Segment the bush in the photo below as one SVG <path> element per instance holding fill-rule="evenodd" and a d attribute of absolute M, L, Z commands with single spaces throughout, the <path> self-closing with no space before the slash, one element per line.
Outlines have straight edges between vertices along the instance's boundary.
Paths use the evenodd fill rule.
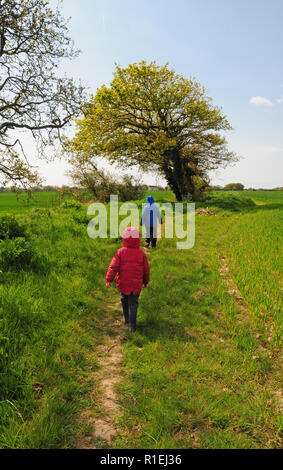
<path fill-rule="evenodd" d="M 30 215 L 38 217 L 50 217 L 51 215 L 51 211 L 49 209 L 41 208 L 34 208 L 30 211 Z"/>
<path fill-rule="evenodd" d="M 81 224 L 87 225 L 91 219 L 90 217 L 83 214 L 73 214 L 72 218 L 76 223 Z"/>
<path fill-rule="evenodd" d="M 136 200 L 142 199 L 144 197 L 145 191 L 139 184 L 137 179 L 134 178 L 127 175 L 125 176 L 124 176 L 121 183 L 117 184 L 117 189 L 119 200 L 123 202 L 127 201 Z"/>
<path fill-rule="evenodd" d="M 6 270 L 11 270 L 31 269 L 38 272 L 39 271 L 45 272 L 47 267 L 47 261 L 45 257 L 37 252 L 29 241 L 22 237 L 18 237 L 14 239 L 7 239 L 0 242 L 0 265 L 1 269 Z"/>
<path fill-rule="evenodd" d="M 237 195 L 226 193 L 220 193 L 214 194 L 212 191 L 206 198 L 202 206 L 212 208 L 210 207 L 220 208 L 225 210 L 237 212 L 251 210 L 255 209 L 256 205 L 253 200 L 247 197 L 242 197 Z"/>
<path fill-rule="evenodd" d="M 73 169 L 69 174 L 72 178 L 74 182 L 78 187 L 83 188 L 88 192 L 88 201 L 90 198 L 90 193 L 94 199 L 103 202 L 110 202 L 110 195 L 118 195 L 120 201 L 123 202 L 131 200 L 135 200 L 143 198 L 145 190 L 144 186 L 141 185 L 140 178 L 136 178 L 125 174 L 122 179 L 116 175 L 108 173 L 101 169 L 94 168 L 91 164 L 81 164 L 75 163 Z"/>
<path fill-rule="evenodd" d="M 3 216 L 1 217 L 0 218 L 0 240 L 11 239 L 13 239 L 17 237 L 24 237 L 26 234 L 25 228 L 13 217 L 9 216 Z"/>
<path fill-rule="evenodd" d="M 62 205 L 60 206 L 63 208 L 69 209 L 70 208 L 76 209 L 80 209 L 82 208 L 82 204 L 78 201 L 73 199 L 68 200 L 64 201 Z"/>
<path fill-rule="evenodd" d="M 203 201 L 205 198 L 208 192 L 208 189 L 209 187 L 207 182 L 201 178 L 197 176 L 193 176 L 193 181 L 194 189 L 192 195 L 192 200 L 197 202 L 198 201 Z"/>

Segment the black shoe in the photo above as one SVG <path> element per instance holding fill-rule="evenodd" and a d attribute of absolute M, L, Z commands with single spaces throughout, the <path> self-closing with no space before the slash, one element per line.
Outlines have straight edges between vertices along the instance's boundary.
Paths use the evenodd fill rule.
<path fill-rule="evenodd" d="M 136 327 L 131 325 L 130 326 L 129 328 L 130 332 L 135 332 L 136 331 Z"/>

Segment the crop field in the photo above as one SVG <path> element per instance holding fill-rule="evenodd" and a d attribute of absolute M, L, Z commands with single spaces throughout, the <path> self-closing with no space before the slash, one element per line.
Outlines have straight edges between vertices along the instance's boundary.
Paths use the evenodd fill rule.
<path fill-rule="evenodd" d="M 31 448 L 137 448 L 148 449 L 199 448 L 204 449 L 227 448 L 282 448 L 282 293 L 283 191 L 216 191 L 209 194 L 204 202 L 196 204 L 195 246 L 187 250 L 176 250 L 176 239 L 164 239 L 164 230 L 155 251 L 147 251 L 150 268 L 150 284 L 141 292 L 136 332 L 132 335 L 121 322 L 122 314 L 119 295 L 114 285 L 108 290 L 105 286 L 105 274 L 115 252 L 121 245 L 121 239 L 102 238 L 90 239 L 87 233 L 87 203 L 82 204 L 69 198 L 59 204 L 56 193 L 36 193 L 33 201 L 27 203 L 26 196 L 7 193 L 0 194 L 0 448 L 14 449 Z M 115 407 L 106 407 L 102 388 L 108 374 L 118 378 L 107 386 L 115 396 Z M 175 201 L 171 191 L 157 191 L 152 193 L 159 203 Z M 108 435 L 97 429 L 107 422 L 110 427 Z M 111 369 L 106 359 L 116 361 Z"/>
<path fill-rule="evenodd" d="M 20 213 L 28 211 L 32 208 L 41 207 L 50 208 L 58 205 L 59 198 L 58 197 L 58 193 L 50 191 L 51 192 L 37 192 L 32 194 L 32 198 L 31 196 L 30 199 L 26 193 L 0 193 L 0 213 Z"/>

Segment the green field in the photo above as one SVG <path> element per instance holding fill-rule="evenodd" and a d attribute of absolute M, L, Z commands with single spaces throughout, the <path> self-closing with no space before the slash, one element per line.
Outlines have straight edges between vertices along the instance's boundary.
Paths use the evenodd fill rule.
<path fill-rule="evenodd" d="M 43 208 L 43 207 L 47 208 L 56 207 L 59 201 L 58 193 L 54 192 L 33 192 L 30 198 L 26 193 L 0 193 L 0 213 L 21 213 L 29 211 L 32 208 L 38 207 Z"/>
<path fill-rule="evenodd" d="M 133 335 L 123 328 L 121 380 L 117 387 L 118 400 L 122 411 L 111 444 L 111 448 L 278 448 L 282 446 L 282 388 L 280 363 L 282 344 L 282 258 L 283 192 L 266 191 L 218 192 L 209 193 L 204 203 L 197 203 L 197 208 L 208 208 L 214 215 L 196 214 L 196 244 L 191 250 L 176 250 L 176 240 L 161 238 L 157 250 L 148 254 L 151 271 L 150 285 L 141 292 L 137 331 Z M 90 410 L 95 417 L 102 416 L 98 378 L 100 346 L 107 336 L 113 336 L 113 324 L 122 316 L 115 287 L 105 288 L 105 274 L 112 257 L 121 244 L 121 239 L 90 239 L 87 235 L 87 205 L 73 203 L 57 205 L 55 193 L 36 193 L 36 201 L 28 203 L 14 194 L 0 194 L 0 217 L 12 214 L 19 223 L 5 230 L 4 218 L 0 222 L 0 347 L 0 448 L 74 448 L 79 437 L 92 436 L 93 445 L 108 448 L 108 443 L 94 438 L 92 422 L 81 423 L 79 417 Z M 158 202 L 174 201 L 172 192 L 152 192 Z"/>

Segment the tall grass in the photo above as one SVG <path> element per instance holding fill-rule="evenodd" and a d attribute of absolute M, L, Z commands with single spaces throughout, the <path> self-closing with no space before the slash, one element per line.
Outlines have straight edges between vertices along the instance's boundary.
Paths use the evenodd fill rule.
<path fill-rule="evenodd" d="M 282 345 L 282 322 L 283 300 L 282 296 L 283 284 L 282 274 L 283 270 L 283 259 L 281 253 L 283 241 L 283 203 L 281 209 L 267 210 L 260 207 L 256 213 L 244 215 L 239 223 L 231 230 L 227 245 L 230 268 L 237 285 L 251 308 L 257 324 L 262 327 L 262 333 L 271 334 L 271 343 L 279 350 Z M 271 333 L 267 327 L 269 322 L 272 327 Z"/>
<path fill-rule="evenodd" d="M 65 442 L 70 441 L 74 426 L 77 408 L 87 384 L 83 386 L 78 381 L 78 375 L 82 375 L 88 349 L 93 347 L 98 337 L 97 325 L 102 314 L 102 307 L 99 292 L 103 291 L 105 266 L 112 254 L 113 247 L 102 247 L 100 241 L 88 239 L 85 227 L 74 221 L 72 215 L 77 214 L 78 210 L 62 208 L 41 216 L 37 211 L 20 217 L 22 226 L 26 227 L 28 246 L 46 260 L 41 269 L 35 270 L 28 264 L 20 263 L 15 267 L 7 257 L 7 250 L 2 251 L 0 279 L 0 448 L 44 448 L 65 447 Z M 14 240 L 1 240 L 0 247 L 8 243 L 26 239 L 15 238 Z M 42 383 L 42 388 L 37 389 L 34 383 Z M 12 256 L 13 262 L 18 254 L 13 252 Z"/>

